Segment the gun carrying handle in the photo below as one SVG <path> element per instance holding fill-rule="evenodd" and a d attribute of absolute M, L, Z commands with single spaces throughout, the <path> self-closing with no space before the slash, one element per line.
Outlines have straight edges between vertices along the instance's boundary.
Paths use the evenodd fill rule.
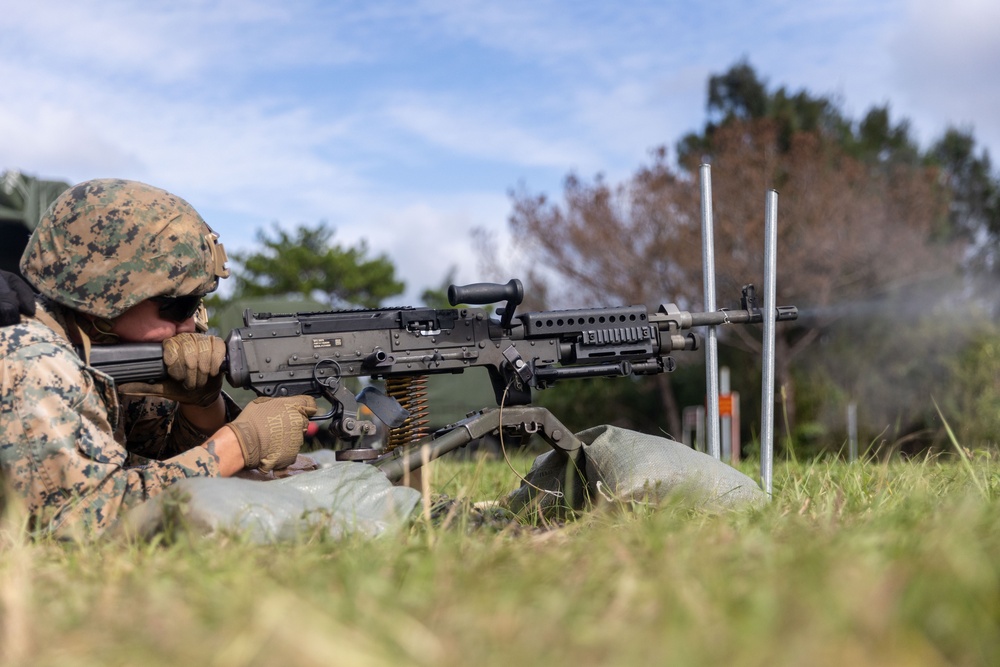
<path fill-rule="evenodd" d="M 521 281 L 512 278 L 507 284 L 485 283 L 476 283 L 462 286 L 452 285 L 448 287 L 448 297 L 450 305 L 455 306 L 463 303 L 479 305 L 491 304 L 506 300 L 508 306 L 517 306 L 523 301 L 523 287 Z"/>
<path fill-rule="evenodd" d="M 522 282 L 516 279 L 512 279 L 505 284 L 487 283 L 477 283 L 461 286 L 451 285 L 448 289 L 448 300 L 453 307 L 463 303 L 479 305 L 492 304 L 502 301 L 507 302 L 503 308 L 501 324 L 504 329 L 509 328 L 516 307 L 522 302 L 524 294 Z"/>

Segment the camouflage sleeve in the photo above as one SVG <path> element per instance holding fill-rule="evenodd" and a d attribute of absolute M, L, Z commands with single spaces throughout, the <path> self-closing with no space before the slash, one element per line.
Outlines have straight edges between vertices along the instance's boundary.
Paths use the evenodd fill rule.
<path fill-rule="evenodd" d="M 204 443 L 211 434 L 205 434 L 191 425 L 177 408 L 178 404 L 170 399 L 151 397 L 131 397 L 124 400 L 126 447 L 128 452 L 144 459 L 163 460 L 178 455 Z M 223 393 L 227 411 L 227 423 L 240 414 L 240 408 L 230 397 Z M 132 464 L 131 458 L 127 464 Z"/>
<path fill-rule="evenodd" d="M 174 447 L 170 437 L 175 418 L 177 404 L 170 400 L 152 397 L 120 397 L 122 400 L 126 448 L 129 454 L 135 454 L 143 463 L 146 459 L 163 460 L 187 450 L 200 443 L 194 443 L 185 447 Z M 132 464 L 129 458 L 127 465 Z"/>
<path fill-rule="evenodd" d="M 77 356 L 58 344 L 40 342 L 15 349 L 0 360 L 0 463 L 14 490 L 25 499 L 35 529 L 68 536 L 78 531 L 92 534 L 109 526 L 119 514 L 154 495 L 181 478 L 218 475 L 218 460 L 204 448 L 198 447 L 163 461 L 147 461 L 140 467 L 127 467 L 117 399 L 112 382 L 88 371 Z"/>

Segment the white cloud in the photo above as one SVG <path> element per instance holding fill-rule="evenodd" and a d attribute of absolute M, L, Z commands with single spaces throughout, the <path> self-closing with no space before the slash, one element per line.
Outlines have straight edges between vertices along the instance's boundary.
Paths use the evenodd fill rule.
<path fill-rule="evenodd" d="M 500 229 L 510 208 L 506 196 L 495 193 L 466 192 L 452 196 L 426 197 L 404 194 L 399 196 L 354 202 L 344 212 L 344 221 L 335 225 L 334 241 L 346 246 L 353 246 L 363 241 L 367 242 L 371 256 L 387 254 L 397 268 L 397 276 L 406 282 L 406 290 L 399 303 L 416 303 L 424 288 L 438 287 L 452 268 L 456 269 L 455 282 L 461 284 L 485 280 L 480 267 L 481 259 L 472 244 L 472 230 L 481 227 Z M 241 219 L 228 214 L 223 218 L 214 220 L 199 207 L 220 234 L 229 251 L 253 249 L 254 232 L 259 228 L 270 229 L 270 221 Z M 292 221 L 282 219 L 281 226 L 289 230 L 302 221 L 310 226 L 319 220 Z M 507 247 L 503 239 L 498 241 L 498 253 Z"/>
<path fill-rule="evenodd" d="M 168 3 L 137 2 L 126 0 L 91 2 L 75 0 L 47 0 L 41 3 L 17 3 L 5 8 L 0 18 L 5 43 L 0 49 L 19 55 L 23 64 L 41 65 L 77 76 L 113 79 L 126 86 L 176 85 L 187 86 L 210 81 L 215 87 L 239 83 L 247 74 L 271 72 L 292 66 L 317 66 L 361 62 L 370 58 L 367 46 L 356 39 L 353 28 L 379 17 L 360 10 L 292 0 L 280 3 L 263 0 L 179 0 Z M 330 21 L 327 12 L 335 12 L 336 21 Z"/>
<path fill-rule="evenodd" d="M 1000 107 L 1000 28 L 1000 4 L 986 0 L 958 0 L 944 4 L 920 0 L 912 0 L 892 47 L 895 66 L 895 81 L 905 105 L 917 122 L 925 141 L 938 137 L 948 124 L 973 126 L 977 139 L 996 150 L 1000 147 L 1000 118 L 994 111 Z"/>
<path fill-rule="evenodd" d="M 370 237 L 384 239 L 383 245 L 396 263 L 407 284 L 407 295 L 410 301 L 415 301 L 424 287 L 438 287 L 451 268 L 457 269 L 455 280 L 459 284 L 482 281 L 483 277 L 479 271 L 480 258 L 475 253 L 472 242 L 472 230 L 482 226 L 495 227 L 497 222 L 502 222 L 509 207 L 505 197 L 490 193 L 470 194 L 455 198 L 415 201 L 392 211 L 386 211 L 367 231 Z"/>
<path fill-rule="evenodd" d="M 76 180 L 79 174 L 141 172 L 143 167 L 135 154 L 131 153 L 107 135 L 102 127 L 97 126 L 75 110 L 42 102 L 29 110 L 13 108 L 9 105 L 0 106 L 0 134 L 5 138 L 1 154 L 2 166 L 21 168 L 35 175 L 46 177 L 56 176 Z"/>
<path fill-rule="evenodd" d="M 427 16 L 439 22 L 440 29 L 453 38 L 467 39 L 517 58 L 535 62 L 587 56 L 594 53 L 600 40 L 600 25 L 582 23 L 575 20 L 573 6 L 543 1 L 494 3 L 477 0 L 427 0 L 419 5 Z"/>
<path fill-rule="evenodd" d="M 505 116 L 496 103 L 487 104 L 467 99 L 453 99 L 449 96 L 435 97 L 413 94 L 395 99 L 387 105 L 386 114 L 394 125 L 434 145 L 445 148 L 455 154 L 530 166 L 562 167 L 569 164 L 595 165 L 600 163 L 599 155 L 587 148 L 584 141 L 567 136 L 568 132 L 551 133 L 546 128 L 554 123 L 532 124 L 515 117 L 516 110 Z"/>

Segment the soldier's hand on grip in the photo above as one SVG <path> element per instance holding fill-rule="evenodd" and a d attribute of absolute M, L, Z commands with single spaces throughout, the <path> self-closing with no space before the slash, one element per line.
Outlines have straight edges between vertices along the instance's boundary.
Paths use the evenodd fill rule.
<path fill-rule="evenodd" d="M 260 397 L 249 403 L 239 416 L 228 425 L 237 436 L 247 468 L 256 468 L 265 473 L 274 469 L 286 467 L 295 461 L 302 444 L 309 417 L 316 413 L 317 408 L 314 398 L 302 395 L 291 397 L 272 398 Z"/>
<path fill-rule="evenodd" d="M 218 397 L 222 386 L 223 376 L 220 370 L 226 354 L 225 342 L 220 338 L 210 335 L 194 333 L 181 333 L 164 341 L 164 362 L 169 376 L 180 383 L 189 394 L 190 399 L 183 402 L 205 405 L 211 404 Z"/>
<path fill-rule="evenodd" d="M 220 395 L 223 381 L 221 367 L 225 359 L 226 350 L 224 341 L 218 337 L 195 333 L 182 333 L 163 341 L 163 359 L 169 379 L 154 383 L 133 382 L 121 385 L 119 389 L 122 394 L 137 396 L 159 396 L 185 404 L 191 404 L 204 407 L 213 404 Z"/>
<path fill-rule="evenodd" d="M 0 326 L 7 326 L 19 322 L 21 314 L 32 317 L 35 313 L 35 294 L 29 285 L 17 274 L 5 271 L 0 271 Z"/>

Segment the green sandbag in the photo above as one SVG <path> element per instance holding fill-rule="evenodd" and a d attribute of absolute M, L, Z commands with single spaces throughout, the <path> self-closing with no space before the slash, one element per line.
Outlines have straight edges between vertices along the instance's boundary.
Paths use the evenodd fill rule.
<path fill-rule="evenodd" d="M 585 445 L 574 460 L 557 451 L 549 451 L 536 459 L 523 484 L 506 498 L 506 507 L 518 513 L 531 504 L 545 510 L 559 508 L 581 509 L 589 504 L 606 501 L 662 503 L 669 498 L 676 498 L 693 507 L 731 509 L 761 505 L 767 497 L 755 481 L 727 464 L 675 441 L 608 425 L 602 425 L 576 434 Z"/>
<path fill-rule="evenodd" d="M 375 537 L 407 522 L 421 497 L 417 490 L 392 485 L 379 470 L 367 464 L 344 461 L 326 465 L 320 469 L 270 481 L 257 481 L 235 478 L 190 478 L 181 481 L 166 491 L 128 512 L 113 528 L 112 533 L 147 539 L 167 531 L 182 530 L 200 535 L 239 534 L 258 544 L 300 539 L 318 534 L 337 539 L 354 533 Z"/>

